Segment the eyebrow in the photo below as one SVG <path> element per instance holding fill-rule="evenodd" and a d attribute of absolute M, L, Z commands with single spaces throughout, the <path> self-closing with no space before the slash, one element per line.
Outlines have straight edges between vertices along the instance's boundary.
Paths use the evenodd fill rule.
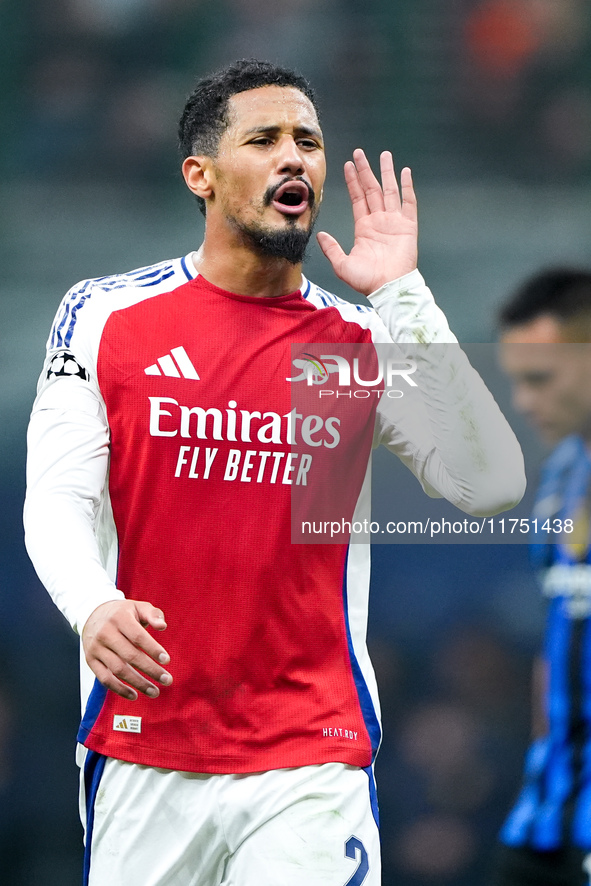
<path fill-rule="evenodd" d="M 277 125 L 261 125 L 263 126 L 254 127 L 244 132 L 244 135 L 259 134 L 267 133 L 272 134 L 276 134 L 281 131 L 281 127 Z M 322 134 L 320 130 L 316 128 L 301 125 L 295 127 L 295 132 L 298 134 L 312 136 L 322 140 Z"/>

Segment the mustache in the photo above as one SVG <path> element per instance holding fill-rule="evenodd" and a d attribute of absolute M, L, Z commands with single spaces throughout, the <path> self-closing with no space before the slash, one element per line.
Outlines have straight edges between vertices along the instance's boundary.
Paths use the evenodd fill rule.
<path fill-rule="evenodd" d="M 292 176 L 287 176 L 275 185 L 268 188 L 265 193 L 263 199 L 264 206 L 270 206 L 276 194 L 281 187 L 287 183 L 296 181 L 304 184 L 308 192 L 308 203 L 311 209 L 314 207 L 316 201 L 314 192 L 311 186 L 303 177 L 299 176 L 291 177 Z"/>

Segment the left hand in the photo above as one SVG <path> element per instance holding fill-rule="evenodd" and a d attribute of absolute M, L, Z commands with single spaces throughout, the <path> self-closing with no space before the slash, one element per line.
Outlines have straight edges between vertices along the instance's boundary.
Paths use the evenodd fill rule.
<path fill-rule="evenodd" d="M 338 277 L 354 289 L 367 296 L 385 284 L 414 270 L 417 266 L 417 242 L 418 238 L 417 205 L 410 169 L 404 168 L 401 173 L 401 189 L 398 189 L 391 152 L 383 152 L 380 157 L 382 186 L 375 176 L 362 149 L 353 152 L 353 160 L 345 163 L 345 178 L 351 200 L 354 220 L 354 244 L 348 256 L 334 238 L 324 231 L 317 234 L 319 244 Z"/>

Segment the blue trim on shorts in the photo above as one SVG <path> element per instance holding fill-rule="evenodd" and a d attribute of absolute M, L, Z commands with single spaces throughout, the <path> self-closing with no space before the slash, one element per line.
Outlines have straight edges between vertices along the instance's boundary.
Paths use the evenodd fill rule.
<path fill-rule="evenodd" d="M 83 886 L 88 886 L 90 872 L 91 850 L 96 795 L 104 770 L 106 760 L 105 756 L 93 751 L 88 751 L 84 766 L 85 799 L 86 811 L 86 834 L 83 871 Z"/>

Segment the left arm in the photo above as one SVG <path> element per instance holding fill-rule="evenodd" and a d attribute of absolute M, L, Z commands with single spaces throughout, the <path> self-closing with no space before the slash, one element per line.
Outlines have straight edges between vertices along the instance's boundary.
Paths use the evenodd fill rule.
<path fill-rule="evenodd" d="M 482 380 L 469 363 L 417 269 L 417 205 L 409 169 L 402 170 L 400 194 L 390 152 L 381 154 L 382 186 L 375 177 L 363 152 L 358 149 L 344 170 L 353 209 L 356 234 L 352 251 L 347 256 L 333 237 L 324 232 L 318 234 L 319 243 L 338 277 L 369 298 L 393 338 L 406 355 L 417 361 L 418 395 L 394 401 L 382 398 L 378 412 L 377 440 L 395 452 L 419 479 L 428 495 L 445 497 L 462 510 L 473 515 L 489 515 L 511 508 L 521 499 L 525 488 L 523 460 L 518 441 Z"/>

